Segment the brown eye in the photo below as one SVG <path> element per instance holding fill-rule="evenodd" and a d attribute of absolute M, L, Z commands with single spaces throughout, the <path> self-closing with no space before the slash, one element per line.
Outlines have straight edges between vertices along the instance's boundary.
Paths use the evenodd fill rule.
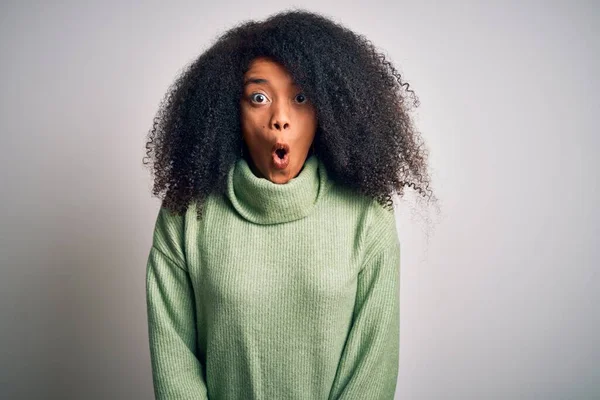
<path fill-rule="evenodd" d="M 306 96 L 302 93 L 301 93 L 296 96 L 296 98 L 297 102 L 301 104 L 305 103 L 307 100 Z"/>
<path fill-rule="evenodd" d="M 253 93 L 250 97 L 253 101 L 259 104 L 262 104 L 266 102 L 267 100 L 266 96 L 264 94 L 260 93 Z"/>

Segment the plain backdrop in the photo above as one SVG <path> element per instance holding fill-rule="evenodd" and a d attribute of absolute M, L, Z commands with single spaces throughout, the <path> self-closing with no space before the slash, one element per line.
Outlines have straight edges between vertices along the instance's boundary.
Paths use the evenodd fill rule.
<path fill-rule="evenodd" d="M 145 137 L 162 97 L 183 66 L 192 61 L 226 30 L 245 19 L 261 19 L 292 6 L 319 12 L 370 38 L 397 67 L 422 102 L 413 117 L 429 148 L 433 187 L 442 205 L 439 222 L 426 228 L 408 199 L 396 209 L 401 245 L 401 344 L 397 399 L 600 399 L 599 168 L 600 8 L 597 2 L 476 2 L 278 1 L 246 2 L 225 0 L 216 2 L 55 2 L 2 2 L 0 9 L 0 162 L 1 177 L 0 262 L 0 398 L 9 399 L 153 399 L 145 300 L 145 268 L 160 199 L 152 197 L 150 173 L 143 167 Z"/>

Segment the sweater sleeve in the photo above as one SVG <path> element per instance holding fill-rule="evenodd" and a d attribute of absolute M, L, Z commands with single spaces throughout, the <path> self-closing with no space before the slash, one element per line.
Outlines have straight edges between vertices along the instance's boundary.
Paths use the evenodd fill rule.
<path fill-rule="evenodd" d="M 366 241 L 367 246 L 363 264 L 358 274 L 357 291 L 352 323 L 340 360 L 330 395 L 328 400 L 357 400 L 361 399 L 390 400 L 394 398 L 399 368 L 399 297 L 400 271 L 400 245 L 397 233 L 393 211 L 377 206 Z"/>
<path fill-rule="evenodd" d="M 171 216 L 169 211 L 161 207 L 156 221 L 152 246 L 149 253 L 146 272 L 146 293 L 149 342 L 155 399 L 208 399 L 206 385 L 203 376 L 203 367 L 197 355 L 197 337 L 194 292 L 185 260 L 183 248 L 183 216 Z"/>

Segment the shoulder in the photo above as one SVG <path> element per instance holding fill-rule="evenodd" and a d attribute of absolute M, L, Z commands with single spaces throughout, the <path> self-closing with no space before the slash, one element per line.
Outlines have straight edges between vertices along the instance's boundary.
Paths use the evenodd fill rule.
<path fill-rule="evenodd" d="M 152 246 L 169 257 L 179 265 L 186 265 L 185 247 L 186 237 L 190 229 L 194 229 L 194 225 L 196 221 L 196 206 L 193 202 L 186 210 L 183 215 L 177 214 L 162 205 L 160 207 L 157 214 L 153 232 Z"/>
<path fill-rule="evenodd" d="M 387 208 L 383 206 L 377 201 L 373 199 L 368 202 L 365 221 L 366 225 L 364 243 L 363 260 L 367 260 L 374 256 L 383 252 L 399 252 L 400 246 L 395 211 L 395 208 Z"/>
<path fill-rule="evenodd" d="M 387 208 L 381 205 L 378 201 L 374 199 L 369 199 L 367 206 L 367 210 L 370 229 L 376 231 L 384 231 L 389 232 L 396 231 L 396 227 L 395 208 Z"/>
<path fill-rule="evenodd" d="M 375 199 L 362 194 L 359 194 L 348 188 L 338 184 L 334 184 L 329 191 L 330 194 L 329 199 L 331 206 L 330 208 L 347 209 L 349 213 L 358 218 L 358 222 L 366 231 L 370 231 L 372 235 L 382 230 L 389 232 L 396 232 L 396 225 L 395 210 L 392 208 L 385 208 Z"/>
<path fill-rule="evenodd" d="M 328 201 L 324 210 L 324 214 L 337 220 L 339 225 L 346 227 L 356 238 L 355 245 L 359 258 L 364 260 L 373 254 L 385 249 L 393 248 L 399 245 L 395 209 L 382 206 L 376 199 L 356 192 L 342 185 L 334 184 L 329 191 Z"/>

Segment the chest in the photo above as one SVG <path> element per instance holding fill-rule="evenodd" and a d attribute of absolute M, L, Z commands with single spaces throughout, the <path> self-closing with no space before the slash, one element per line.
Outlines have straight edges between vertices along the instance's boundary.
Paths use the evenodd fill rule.
<path fill-rule="evenodd" d="M 245 310 L 262 310 L 282 308 L 301 313 L 308 303 L 314 307 L 327 309 L 336 304 L 352 302 L 356 293 L 357 266 L 355 260 L 355 234 L 342 220 L 324 224 L 322 220 L 309 218 L 282 224 L 270 225 L 249 224 L 234 218 L 222 220 L 220 225 L 205 229 L 198 243 L 197 285 L 203 294 L 222 310 L 236 311 Z"/>

